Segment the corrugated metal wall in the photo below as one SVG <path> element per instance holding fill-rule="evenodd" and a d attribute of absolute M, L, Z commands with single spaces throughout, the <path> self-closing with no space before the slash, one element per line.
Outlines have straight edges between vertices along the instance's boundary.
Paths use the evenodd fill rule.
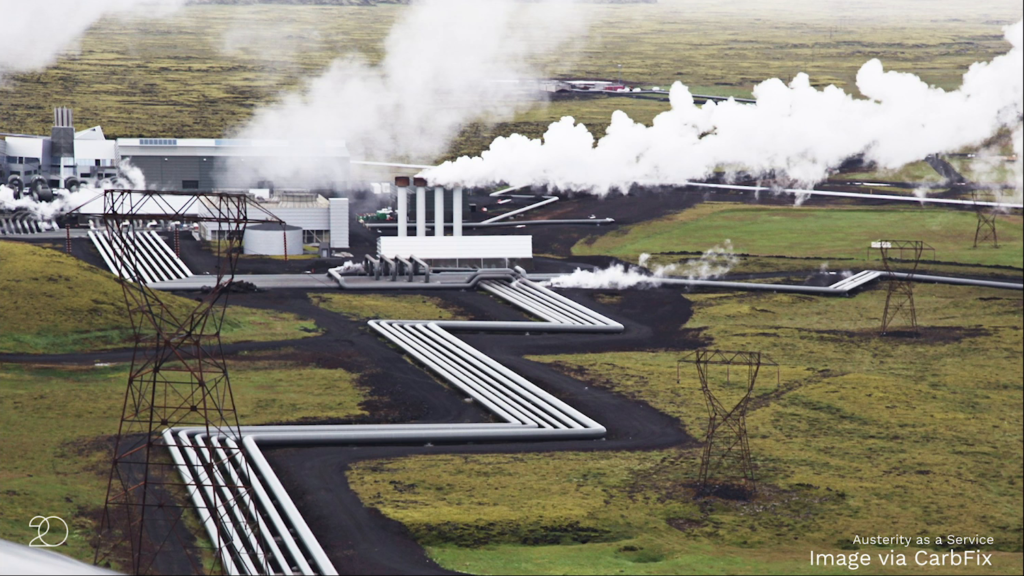
<path fill-rule="evenodd" d="M 215 185 L 213 177 L 214 165 L 208 158 L 192 157 L 158 157 L 136 156 L 128 158 L 132 165 L 142 170 L 145 177 L 147 188 L 152 189 L 179 190 L 184 189 L 186 181 L 198 182 L 198 190 L 213 190 Z"/>
<path fill-rule="evenodd" d="M 330 227 L 328 208 L 319 207 L 297 208 L 277 208 L 268 203 L 267 208 L 276 216 L 288 224 L 302 228 L 304 230 L 328 230 Z"/>
<path fill-rule="evenodd" d="M 330 244 L 330 248 L 349 248 L 349 202 L 348 198 L 330 198 L 329 216 Z"/>

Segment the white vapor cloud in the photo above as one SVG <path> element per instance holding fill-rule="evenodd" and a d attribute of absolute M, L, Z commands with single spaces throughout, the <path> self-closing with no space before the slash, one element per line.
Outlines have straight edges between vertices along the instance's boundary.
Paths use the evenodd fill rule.
<path fill-rule="evenodd" d="M 600 289 L 622 289 L 638 287 L 643 288 L 660 286 L 663 279 L 684 277 L 689 280 L 704 280 L 721 277 L 729 272 L 740 260 L 735 254 L 730 240 L 726 239 L 722 245 L 717 245 L 704 252 L 700 258 L 692 259 L 683 264 L 655 265 L 648 275 L 642 268 L 646 268 L 651 254 L 644 253 L 640 255 L 637 266 L 626 266 L 622 264 L 613 264 L 607 268 L 594 271 L 586 271 L 578 268 L 571 273 L 553 278 L 544 283 L 547 286 L 563 288 Z"/>
<path fill-rule="evenodd" d="M 833 85 L 820 90 L 813 88 L 807 74 L 798 74 L 788 85 L 776 78 L 764 81 L 754 88 L 755 106 L 729 101 L 696 106 L 688 88 L 677 81 L 670 90 L 671 109 L 657 116 L 650 127 L 633 121 L 622 111 L 614 112 L 606 135 L 598 140 L 570 116 L 551 124 L 541 140 L 517 135 L 497 138 L 480 157 L 464 157 L 423 172 L 434 184 L 480 186 L 503 182 L 513 185 L 544 185 L 561 190 L 587 190 L 601 195 L 615 189 L 627 192 L 632 184 L 672 184 L 708 178 L 717 166 L 740 166 L 756 175 L 773 172 L 796 183 L 810 184 L 821 180 L 844 160 L 860 153 L 883 168 L 893 169 L 935 153 L 950 152 L 983 142 L 1005 127 L 1013 132 L 1014 146 L 1019 152 L 1024 98 L 1024 22 L 1003 29 L 1011 51 L 988 62 L 974 63 L 964 75 L 960 89 L 949 91 L 930 86 L 913 74 L 884 70 L 881 61 L 872 58 L 857 73 L 857 86 L 865 98 L 855 98 Z M 1017 153 L 1016 195 L 1021 195 L 1020 157 Z"/>
<path fill-rule="evenodd" d="M 77 46 L 77 42 L 90 26 L 105 16 L 148 15 L 163 15 L 184 4 L 187 0 L 0 0 L 0 13 L 2 20 L 2 46 L 0 50 L 0 81 L 7 74 L 31 71 L 43 68 L 55 62 L 62 53 Z"/>
<path fill-rule="evenodd" d="M 385 40 L 385 56 L 374 66 L 355 56 L 336 59 L 322 75 L 309 81 L 301 91 L 285 95 L 279 103 L 261 109 L 233 136 L 254 139 L 285 139 L 294 143 L 343 140 L 355 158 L 428 160 L 445 151 L 450 142 L 467 123 L 477 120 L 499 121 L 532 104 L 539 96 L 531 90 L 516 91 L 508 81 L 535 79 L 539 73 L 526 62 L 535 55 L 549 53 L 586 30 L 585 14 L 570 1 L 520 2 L 512 0 L 425 0 L 411 4 L 402 14 Z M 316 187 L 334 182 L 345 176 L 320 162 L 306 163 L 285 159 L 260 167 L 232 166 L 240 174 Z"/>
<path fill-rule="evenodd" d="M 94 199 L 106 189 L 128 188 L 133 189 L 145 189 L 145 179 L 142 171 L 127 160 L 122 160 L 119 164 L 119 177 L 98 181 L 95 187 L 88 187 L 84 184 L 77 190 L 55 189 L 53 201 L 41 202 L 33 198 L 28 188 L 24 189 L 20 197 L 16 199 L 14 189 L 0 183 L 0 213 L 5 211 L 16 212 L 28 212 L 40 220 L 51 220 L 69 211 L 77 209 Z"/>

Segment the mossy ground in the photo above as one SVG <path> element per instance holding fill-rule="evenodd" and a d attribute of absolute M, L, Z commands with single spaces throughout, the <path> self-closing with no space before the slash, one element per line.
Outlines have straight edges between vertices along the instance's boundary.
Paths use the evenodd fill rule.
<path fill-rule="evenodd" d="M 477 573 L 828 573 L 808 566 L 808 551 L 849 551 L 854 535 L 902 533 L 913 537 L 976 533 L 994 536 L 999 551 L 992 572 L 1013 573 L 1021 570 L 1022 449 L 1022 315 L 1020 294 L 979 288 L 919 284 L 915 294 L 922 331 L 918 337 L 877 335 L 885 290 L 873 289 L 848 299 L 753 293 L 694 295 L 694 318 L 682 330 L 699 331 L 713 348 L 762 350 L 780 363 L 778 386 L 773 369 L 762 369 L 747 425 L 762 492 L 751 502 L 693 498 L 700 450 L 629 453 L 572 453 L 421 457 L 357 464 L 349 474 L 351 484 L 366 502 L 407 525 L 445 567 Z M 686 365 L 677 383 L 677 361 L 683 354 L 666 341 L 662 350 L 533 357 L 578 378 L 615 391 L 678 417 L 691 434 L 700 436 L 707 417 L 694 368 Z M 860 547 L 873 556 L 889 548 Z M 865 572 L 884 572 L 876 560 Z M 736 390 L 728 387 L 719 393 L 729 398 Z M 912 566 L 898 571 L 930 571 Z"/>
<path fill-rule="evenodd" d="M 35 535 L 27 521 L 37 515 L 58 515 L 69 524 L 71 532 L 63 552 L 89 562 L 94 558 L 90 542 L 96 531 L 97 511 L 103 508 L 112 448 L 110 439 L 119 419 L 129 368 L 124 364 L 103 364 L 76 366 L 0 363 L 0 516 L 0 539 L 26 543 Z M 257 357 L 229 362 L 232 388 L 241 425 L 286 422 L 306 419 L 347 418 L 361 416 L 367 394 L 356 382 L 357 375 L 341 369 L 326 369 L 285 361 Z"/>
<path fill-rule="evenodd" d="M 357 320 L 380 319 L 435 320 L 446 320 L 465 319 L 464 312 L 436 297 L 417 295 L 358 294 L 349 293 L 318 293 L 310 295 L 311 302 L 330 311 L 340 313 Z"/>
<path fill-rule="evenodd" d="M 0 308 L 0 352 L 53 354 L 131 347 L 133 335 L 121 285 L 113 275 L 59 251 L 20 242 L 0 241 L 0 296 L 5 304 Z M 314 322 L 289 313 L 233 306 L 227 310 L 222 328 L 222 340 L 226 343 L 250 341 L 268 341 L 304 338 L 320 333 Z M 197 305 L 195 301 L 169 294 L 161 294 L 163 300 L 177 315 L 185 315 Z"/>
<path fill-rule="evenodd" d="M 997 215 L 998 249 L 988 244 L 973 248 L 977 219 L 973 212 L 927 208 L 801 207 L 750 205 L 725 202 L 705 202 L 690 209 L 658 219 L 582 239 L 572 248 L 574 255 L 610 255 L 635 262 L 641 252 L 658 256 L 653 262 L 664 264 L 681 259 L 672 253 L 689 252 L 685 260 L 729 239 L 736 253 L 754 256 L 740 262 L 734 272 L 761 272 L 763 267 L 772 270 L 809 270 L 831 262 L 831 270 L 881 268 L 878 251 L 868 249 L 873 240 L 922 240 L 935 250 L 924 253 L 922 267 L 937 269 L 931 260 L 966 265 L 1009 267 L 1004 273 L 1020 274 L 1024 257 L 1023 221 L 1019 214 Z"/>

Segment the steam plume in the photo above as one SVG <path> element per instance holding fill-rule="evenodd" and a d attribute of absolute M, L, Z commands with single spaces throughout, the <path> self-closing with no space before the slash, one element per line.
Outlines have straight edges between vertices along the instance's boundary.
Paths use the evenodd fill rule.
<path fill-rule="evenodd" d="M 64 50 L 72 49 L 83 34 L 95 22 L 108 15 L 147 14 L 163 14 L 184 4 L 186 0 L 22 0 L 0 2 L 0 11 L 3 15 L 3 46 L 0 50 L 0 81 L 7 74 L 36 70 L 52 64 Z"/>
<path fill-rule="evenodd" d="M 578 268 L 570 274 L 556 277 L 546 282 L 547 286 L 566 288 L 603 289 L 647 288 L 661 286 L 663 279 L 684 277 L 689 280 L 705 280 L 725 275 L 740 261 L 734 253 L 731 241 L 727 239 L 723 244 L 709 249 L 699 258 L 689 260 L 681 266 L 677 264 L 670 264 L 666 266 L 655 266 L 649 275 L 643 271 L 651 257 L 648 253 L 641 254 L 638 261 L 639 267 L 614 264 L 605 269 L 594 271 L 586 271 Z M 682 274 L 673 274 L 678 271 Z"/>
<path fill-rule="evenodd" d="M 87 187 L 83 184 L 76 192 L 63 189 L 54 190 L 54 199 L 50 202 L 40 202 L 36 200 L 26 191 L 22 194 L 21 198 L 15 199 L 14 190 L 0 183 L 0 212 L 7 211 L 26 211 L 32 213 L 38 220 L 50 220 L 69 211 L 77 208 L 96 198 L 102 190 L 116 188 L 145 189 L 145 182 L 143 172 L 126 160 L 122 160 L 119 165 L 119 177 L 98 182 L 95 187 Z"/>
<path fill-rule="evenodd" d="M 286 95 L 278 104 L 261 109 L 235 136 L 256 139 L 285 139 L 294 142 L 344 140 L 353 157 L 384 159 L 430 160 L 443 152 L 460 129 L 473 120 L 505 120 L 537 99 L 536 91 L 516 90 L 513 81 L 538 77 L 526 62 L 533 55 L 553 51 L 586 28 L 580 11 L 569 2 L 522 3 L 509 0 L 427 0 L 411 4 L 394 26 L 385 42 L 386 55 L 378 65 L 371 65 L 357 57 L 339 58 L 319 77 L 309 81 L 303 92 Z M 234 173 L 315 187 L 346 178 L 345 173 L 333 172 L 321 162 L 285 159 L 267 166 L 251 167 L 233 164 Z"/>
<path fill-rule="evenodd" d="M 844 160 L 860 153 L 883 168 L 896 168 L 934 153 L 950 152 L 981 143 L 1004 127 L 1011 130 L 1016 151 L 1016 195 L 1021 196 L 1021 127 L 1024 75 L 1024 22 L 1003 29 L 1011 51 L 986 63 L 974 63 L 963 76 L 961 88 L 950 92 L 930 86 L 912 74 L 883 70 L 881 62 L 874 58 L 863 65 L 857 75 L 857 86 L 866 99 L 856 99 L 833 85 L 820 90 L 811 87 L 808 75 L 800 73 L 787 85 L 777 78 L 764 81 L 754 88 L 755 106 L 730 101 L 696 106 L 688 88 L 677 81 L 670 90 L 671 109 L 657 116 L 650 127 L 635 122 L 620 110 L 613 113 L 606 135 L 598 140 L 570 116 L 550 125 L 541 141 L 517 135 L 497 138 L 480 157 L 463 157 L 426 171 L 424 175 L 437 184 L 482 186 L 504 181 L 510 185 L 544 185 L 563 190 L 587 190 L 601 195 L 615 189 L 627 192 L 632 184 L 674 184 L 710 177 L 717 166 L 736 165 L 759 175 L 773 170 L 803 185 L 819 181 Z"/>

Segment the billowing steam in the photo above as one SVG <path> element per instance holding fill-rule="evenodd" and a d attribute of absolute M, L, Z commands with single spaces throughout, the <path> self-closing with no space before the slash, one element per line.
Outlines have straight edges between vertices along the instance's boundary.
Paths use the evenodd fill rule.
<path fill-rule="evenodd" d="M 667 278 L 694 280 L 705 280 L 722 276 L 728 273 L 739 261 L 733 250 L 731 241 L 727 239 L 723 244 L 707 250 L 700 258 L 689 260 L 684 264 L 655 265 L 649 274 L 644 271 L 651 257 L 646 252 L 640 255 L 637 266 L 627 266 L 620 264 L 614 264 L 605 269 L 593 271 L 587 271 L 577 268 L 573 273 L 553 278 L 544 284 L 548 286 L 564 288 L 598 289 L 616 289 L 657 287 Z"/>
<path fill-rule="evenodd" d="M 1024 104 L 1024 22 L 1004 28 L 1011 50 L 987 63 L 974 63 L 964 75 L 961 88 L 949 92 L 931 86 L 912 74 L 883 70 L 881 62 L 874 58 L 863 65 L 857 75 L 857 86 L 866 99 L 856 99 L 833 85 L 817 91 L 803 72 L 787 85 L 777 78 L 764 81 L 753 89 L 757 104 L 745 105 L 730 101 L 696 106 L 688 88 L 677 81 L 670 90 L 671 109 L 657 116 L 650 127 L 633 121 L 623 111 L 614 112 L 606 135 L 597 140 L 586 128 L 568 116 L 549 126 L 541 141 L 518 135 L 497 138 L 480 157 L 463 157 L 426 171 L 425 176 L 438 184 L 482 186 L 504 181 L 510 185 L 545 185 L 562 190 L 586 190 L 600 194 L 616 189 L 626 192 L 632 184 L 673 184 L 708 178 L 718 166 L 740 166 L 754 174 L 774 173 L 802 185 L 819 181 L 846 159 L 859 154 L 889 170 L 935 153 L 951 152 L 967 146 L 977 146 L 1004 128 L 1012 130 L 1017 157 L 1015 167 L 1017 196 L 1021 196 L 1021 120 Z"/>
<path fill-rule="evenodd" d="M 138 189 L 145 189 L 145 181 L 142 171 L 124 159 L 119 165 L 120 177 L 99 181 L 95 187 L 88 187 L 84 184 L 76 191 L 61 189 L 54 190 L 54 199 L 49 202 L 41 202 L 32 197 L 27 190 L 22 193 L 21 197 L 16 199 L 14 190 L 0 183 L 0 211 L 27 211 L 40 220 L 51 220 L 69 211 L 74 210 L 95 199 L 105 189 L 123 188 Z"/>
<path fill-rule="evenodd" d="M 26 0 L 0 3 L 0 10 L 3 20 L 3 46 L 0 50 L 0 81 L 7 74 L 36 70 L 50 65 L 66 50 L 74 48 L 78 40 L 91 25 L 105 16 L 116 15 L 162 14 L 184 4 L 186 0 Z"/>
<path fill-rule="evenodd" d="M 478 119 L 493 121 L 507 119 L 539 98 L 537 89 L 525 89 L 518 82 L 539 77 L 526 62 L 533 55 L 552 52 L 585 30 L 584 13 L 570 2 L 516 2 L 512 0 L 426 0 L 412 4 L 395 24 L 385 42 L 386 55 L 376 66 L 355 57 L 337 59 L 322 75 L 309 82 L 301 93 L 286 95 L 280 103 L 258 110 L 252 120 L 234 135 L 240 138 L 289 140 L 293 143 L 343 141 L 354 158 L 424 161 L 441 154 L 464 125 Z M 300 154 L 260 166 L 232 165 L 233 174 L 316 187 L 347 178 L 342 165 L 333 170 L 320 158 L 303 162 Z"/>

